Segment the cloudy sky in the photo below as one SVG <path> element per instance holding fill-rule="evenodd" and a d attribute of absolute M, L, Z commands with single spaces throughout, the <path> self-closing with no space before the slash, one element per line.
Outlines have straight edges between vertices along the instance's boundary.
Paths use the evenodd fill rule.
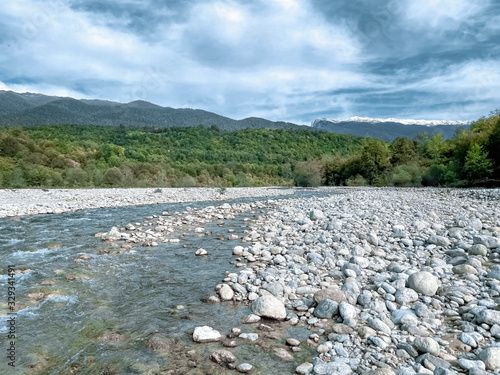
<path fill-rule="evenodd" d="M 238 119 L 255 116 L 306 124 L 317 118 L 346 118 L 351 116 L 408 118 L 434 120 L 474 120 L 500 107 L 500 1 L 495 0 L 139 0 L 14 0 L 0 4 L 0 89 L 84 98 L 95 98 L 126 102 L 141 99 L 165 106 L 200 108 Z"/>

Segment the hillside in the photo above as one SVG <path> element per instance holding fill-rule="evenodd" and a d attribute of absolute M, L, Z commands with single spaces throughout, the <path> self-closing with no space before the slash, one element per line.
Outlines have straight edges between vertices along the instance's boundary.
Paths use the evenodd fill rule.
<path fill-rule="evenodd" d="M 362 138 L 316 131 L 273 129 L 246 129 L 230 132 L 211 127 L 143 128 L 99 126 L 58 125 L 17 128 L 0 128 L 0 187 L 118 187 L 219 186 L 249 186 L 307 184 L 321 184 L 320 160 L 338 155 L 350 155 L 361 150 L 365 142 Z M 314 181 L 307 180 L 310 174 L 314 174 Z"/>
<path fill-rule="evenodd" d="M 276 122 L 254 117 L 241 120 L 236 120 L 203 110 L 183 108 L 178 109 L 156 105 L 145 101 L 135 101 L 125 104 L 116 102 L 100 100 L 81 100 L 28 93 L 16 93 L 9 91 L 0 91 L 0 125 L 7 126 L 13 125 L 24 126 L 32 126 L 50 124 L 60 125 L 65 124 L 84 125 L 123 126 L 144 126 L 160 128 L 175 127 L 188 127 L 202 125 L 208 127 L 215 125 L 221 129 L 233 131 L 247 128 L 310 129 L 307 127 L 285 122 Z"/>

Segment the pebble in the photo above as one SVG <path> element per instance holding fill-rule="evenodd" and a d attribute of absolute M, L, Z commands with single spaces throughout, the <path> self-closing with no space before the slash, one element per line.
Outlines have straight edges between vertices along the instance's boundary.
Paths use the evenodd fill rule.
<path fill-rule="evenodd" d="M 240 363 L 236 368 L 237 371 L 241 373 L 249 373 L 252 371 L 253 367 L 251 364 L 245 363 Z"/>
<path fill-rule="evenodd" d="M 313 364 L 306 362 L 304 363 L 303 363 L 296 368 L 296 373 L 300 375 L 307 375 L 312 373 L 314 368 Z"/>
<path fill-rule="evenodd" d="M 254 333 L 241 333 L 239 336 L 239 338 L 247 340 L 254 342 L 258 340 L 259 337 L 258 334 Z"/>
<path fill-rule="evenodd" d="M 236 362 L 236 358 L 233 353 L 227 350 L 223 349 L 219 349 L 214 352 L 210 355 L 210 359 L 215 362 L 219 364 L 224 365 Z"/>
<path fill-rule="evenodd" d="M 294 347 L 300 346 L 300 341 L 296 339 L 292 338 L 287 338 L 286 341 L 287 345 Z"/>
<path fill-rule="evenodd" d="M 440 353 L 440 347 L 438 343 L 433 339 L 429 337 L 417 337 L 413 343 L 416 349 L 421 352 L 425 353 L 429 353 L 437 357 Z"/>
<path fill-rule="evenodd" d="M 197 256 L 204 256 L 208 255 L 208 253 L 205 249 L 201 248 L 199 249 L 195 252 L 196 257 Z"/>

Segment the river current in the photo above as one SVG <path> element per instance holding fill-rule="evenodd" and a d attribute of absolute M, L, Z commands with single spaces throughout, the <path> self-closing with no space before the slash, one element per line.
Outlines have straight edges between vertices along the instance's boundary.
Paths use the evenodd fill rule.
<path fill-rule="evenodd" d="M 230 303 L 211 304 L 203 302 L 223 279 L 225 271 L 236 272 L 232 249 L 242 241 L 222 240 L 232 228 L 236 235 L 242 236 L 250 223 L 245 218 L 252 219 L 263 213 L 259 211 L 242 213 L 220 227 L 216 222 L 205 224 L 206 231 L 211 235 L 201 236 L 193 231 L 186 233 L 179 243 L 161 243 L 156 248 L 144 248 L 139 245 L 122 254 L 106 254 L 99 250 L 107 245 L 94 235 L 98 232 L 105 232 L 115 225 L 124 226 L 130 223 L 143 222 L 147 216 L 169 212 L 182 212 L 188 207 L 203 207 L 224 202 L 200 202 L 194 203 L 142 206 L 90 210 L 53 215 L 39 215 L 14 219 L 0 219 L 0 287 L 2 298 L 0 302 L 0 331 L 3 347 L 0 363 L 0 374 L 109 374 L 154 374 L 170 368 L 169 358 L 147 348 L 146 342 L 153 334 L 169 339 L 177 339 L 184 345 L 193 347 L 191 335 L 196 326 L 208 325 L 226 334 L 234 327 L 241 327 L 246 332 L 253 332 L 253 326 L 241 326 L 241 317 L 250 313 L 248 306 Z M 248 362 L 255 366 L 254 374 L 279 374 L 293 373 L 300 360 L 300 355 L 295 362 L 285 362 L 249 343 L 243 343 L 232 350 L 240 362 Z M 7 355 L 11 339 L 7 339 L 9 323 L 7 313 L 8 265 L 13 265 L 17 272 L 14 278 L 17 315 L 15 327 L 15 369 L 8 365 Z M 300 339 L 307 339 L 307 330 L 291 327 L 288 331 Z M 208 250 L 208 257 L 197 257 L 193 254 L 200 246 Z M 222 348 L 220 344 L 203 346 L 207 356 L 213 348 Z M 298 196 L 315 196 L 321 194 L 306 190 Z M 253 202 L 254 198 L 233 200 L 228 203 Z M 106 341 L 100 338 L 116 334 L 119 339 Z M 83 261 L 74 261 L 82 255 L 89 255 L 90 259 Z"/>

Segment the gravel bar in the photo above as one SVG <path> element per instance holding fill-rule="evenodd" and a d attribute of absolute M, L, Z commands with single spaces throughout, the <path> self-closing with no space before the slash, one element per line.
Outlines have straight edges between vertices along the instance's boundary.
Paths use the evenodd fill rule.
<path fill-rule="evenodd" d="M 80 210 L 110 207 L 118 207 L 142 205 L 225 200 L 254 197 L 273 197 L 293 194 L 297 189 L 277 187 L 260 187 L 256 188 L 165 188 L 158 189 L 152 188 L 120 188 L 98 189 L 8 189 L 0 190 L 0 218 L 41 214 L 55 214 Z"/>

